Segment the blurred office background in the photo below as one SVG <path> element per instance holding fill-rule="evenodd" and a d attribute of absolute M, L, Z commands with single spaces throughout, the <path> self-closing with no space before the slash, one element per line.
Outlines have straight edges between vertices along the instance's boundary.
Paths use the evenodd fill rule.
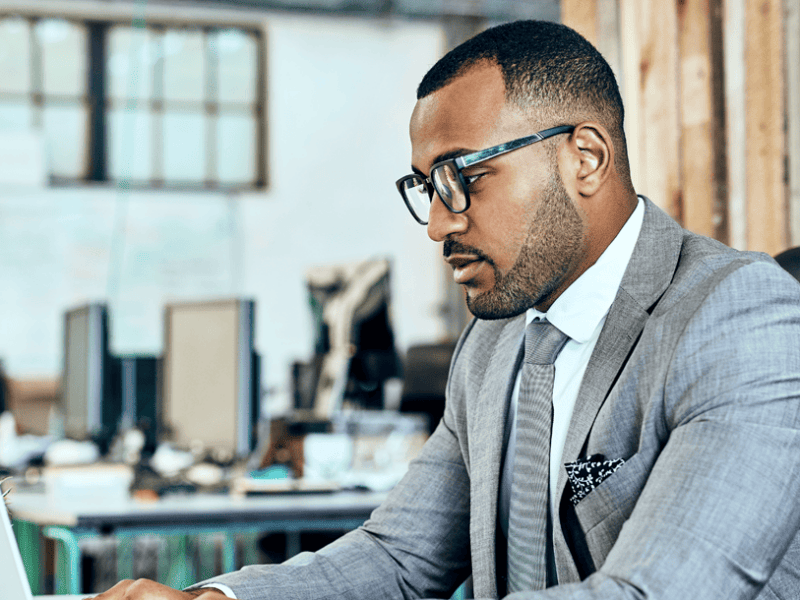
<path fill-rule="evenodd" d="M 314 336 L 304 273 L 315 265 L 388 257 L 392 261 L 393 323 L 399 347 L 454 338 L 467 318 L 434 246 L 405 212 L 392 182 L 409 168 L 407 125 L 418 80 L 443 51 L 487 25 L 524 16 L 566 21 L 595 42 L 615 67 L 625 96 L 631 160 L 637 187 L 691 228 L 736 246 L 776 253 L 800 242 L 798 155 L 798 1 L 693 0 L 680 3 L 618 0 L 439 1 L 237 0 L 224 1 L 3 0 L 0 4 L 0 356 L 8 376 L 23 379 L 59 378 L 62 365 L 63 311 L 90 300 L 111 306 L 111 348 L 120 353 L 159 353 L 163 342 L 161 311 L 165 302 L 197 298 L 250 297 L 258 303 L 255 343 L 264 355 L 263 385 L 286 395 L 288 364 L 307 357 Z"/>
<path fill-rule="evenodd" d="M 419 79 L 444 52 L 487 26 L 524 17 L 560 21 L 575 27 L 600 49 L 616 71 L 625 102 L 629 150 L 635 186 L 689 228 L 733 246 L 776 254 L 800 244 L 800 0 L 353 0 L 0 0 L 0 363 L 5 381 L 0 406 L 15 415 L 15 433 L 99 441 L 103 453 L 111 452 L 115 437 L 145 421 L 149 444 L 169 440 L 184 451 L 196 441 L 228 446 L 218 465 L 241 459 L 254 471 L 281 463 L 302 470 L 295 443 L 298 437 L 360 431 L 364 437 L 421 431 L 411 415 L 425 414 L 424 432 L 435 426 L 449 354 L 469 315 L 435 244 L 409 216 L 392 183 L 410 168 L 409 120 Z M 225 404 L 228 439 L 201 439 L 204 422 L 217 427 Z M 94 362 L 114 374 L 89 401 Z M 145 414 L 136 413 L 136 372 L 149 373 L 138 386 L 152 400 Z M 376 409 L 370 421 L 340 421 L 351 409 Z M 0 450 L 6 468 L 25 468 Z M 192 414 L 193 402 L 205 394 L 210 401 Z M 199 351 L 224 345 L 229 354 Z M 230 387 L 208 388 L 227 376 Z M 198 329 L 218 336 L 193 338 Z M 325 440 L 307 438 L 326 452 Z M 218 399 L 218 414 L 204 413 Z"/>

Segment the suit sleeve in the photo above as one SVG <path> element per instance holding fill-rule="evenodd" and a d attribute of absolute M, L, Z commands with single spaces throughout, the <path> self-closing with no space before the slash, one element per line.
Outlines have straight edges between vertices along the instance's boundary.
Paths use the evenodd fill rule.
<path fill-rule="evenodd" d="M 455 433 L 451 427 L 452 409 L 449 405 L 444 417 L 417 457 L 410 465 L 407 474 L 365 524 L 315 553 L 302 553 L 282 564 L 249 566 L 238 571 L 202 582 L 198 585 L 216 582 L 229 586 L 239 600 L 298 599 L 340 599 L 449 597 L 469 573 L 470 556 L 469 539 L 469 478 Z"/>
<path fill-rule="evenodd" d="M 685 330 L 673 352 L 663 385 L 663 423 L 668 438 L 631 513 L 601 568 L 580 583 L 558 586 L 542 592 L 513 595 L 509 598 L 632 599 L 686 600 L 699 599 L 749 600 L 758 596 L 790 549 L 797 550 L 800 524 L 800 299 L 796 283 L 776 267 L 759 263 L 739 268 L 721 282 L 687 321 Z M 776 593 L 764 597 L 779 598 Z"/>

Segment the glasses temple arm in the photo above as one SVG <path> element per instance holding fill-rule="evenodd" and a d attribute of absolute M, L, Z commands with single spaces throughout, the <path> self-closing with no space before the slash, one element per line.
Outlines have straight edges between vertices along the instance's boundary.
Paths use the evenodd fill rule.
<path fill-rule="evenodd" d="M 504 154 L 525 146 L 533 144 L 558 134 L 565 133 L 569 133 L 574 130 L 573 126 L 564 125 L 544 130 L 535 134 L 504 143 L 481 151 L 456 158 L 455 163 L 460 168 L 465 168 L 478 163 Z"/>

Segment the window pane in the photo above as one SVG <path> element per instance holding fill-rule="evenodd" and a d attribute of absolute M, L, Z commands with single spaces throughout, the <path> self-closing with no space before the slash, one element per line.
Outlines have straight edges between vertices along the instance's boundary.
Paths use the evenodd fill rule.
<path fill-rule="evenodd" d="M 164 116 L 163 124 L 164 134 L 164 163 L 163 168 L 165 182 L 203 182 L 206 174 L 206 153 L 205 132 L 206 118 L 204 113 L 167 112 Z"/>
<path fill-rule="evenodd" d="M 17 131 L 30 129 L 33 122 L 33 114 L 32 107 L 29 102 L 0 101 L 0 130 L 10 130 Z"/>
<path fill-rule="evenodd" d="M 83 104 L 59 106 L 48 105 L 44 107 L 43 114 L 45 141 L 49 171 L 51 175 L 59 177 L 78 179 L 85 177 L 87 169 L 86 160 L 88 153 L 86 145 L 88 116 L 86 108 Z"/>
<path fill-rule="evenodd" d="M 38 187 L 46 185 L 47 179 L 44 145 L 42 137 L 39 133 L 32 130 L 24 131 L 6 131 L 0 128 L 0 181 L 3 186 L 7 184 L 15 184 L 27 186 L 33 185 Z"/>
<path fill-rule="evenodd" d="M 43 83 L 43 93 L 84 97 L 87 84 L 87 34 L 85 28 L 61 19 L 50 19 L 38 22 L 35 29 L 42 55 Z"/>
<path fill-rule="evenodd" d="M 117 100 L 129 98 L 147 100 L 153 97 L 153 70 L 159 56 L 158 40 L 152 32 L 146 29 L 117 26 L 110 30 L 108 38 L 107 72 L 109 97 Z"/>
<path fill-rule="evenodd" d="M 146 110 L 111 109 L 109 113 L 108 123 L 109 143 L 109 175 L 112 179 L 141 181 L 153 178 L 152 167 L 152 115 Z"/>
<path fill-rule="evenodd" d="M 214 32 L 209 39 L 211 53 L 217 57 L 218 63 L 218 101 L 223 102 L 234 102 L 251 103 L 256 101 L 257 69 L 257 52 L 256 39 L 239 30 L 230 29 Z"/>
<path fill-rule="evenodd" d="M 217 141 L 218 180 L 224 184 L 234 184 L 253 185 L 256 180 L 256 158 L 257 121 L 251 114 L 223 114 L 219 115 L 217 123 Z"/>
<path fill-rule="evenodd" d="M 175 101 L 203 101 L 205 97 L 205 52 L 202 32 L 174 30 L 165 32 L 163 41 L 164 61 L 164 99 Z"/>
<path fill-rule="evenodd" d="M 30 59 L 30 29 L 27 21 L 19 18 L 0 19 L 0 92 L 11 92 L 26 93 L 30 91 L 31 70 Z"/>

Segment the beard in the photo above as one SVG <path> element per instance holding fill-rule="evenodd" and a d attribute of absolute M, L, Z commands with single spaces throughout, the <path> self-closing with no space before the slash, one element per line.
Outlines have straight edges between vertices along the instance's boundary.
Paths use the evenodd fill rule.
<path fill-rule="evenodd" d="M 467 290 L 466 299 L 467 305 L 472 314 L 481 319 L 492 320 L 514 317 L 548 300 L 564 281 L 581 257 L 585 249 L 584 224 L 565 188 L 558 172 L 554 171 L 533 217 L 520 253 L 511 269 L 505 274 L 501 273 L 492 260 L 476 249 L 471 250 L 485 259 L 494 272 L 494 285 L 490 290 L 474 295 Z M 445 246 L 445 255 L 450 254 Z"/>

